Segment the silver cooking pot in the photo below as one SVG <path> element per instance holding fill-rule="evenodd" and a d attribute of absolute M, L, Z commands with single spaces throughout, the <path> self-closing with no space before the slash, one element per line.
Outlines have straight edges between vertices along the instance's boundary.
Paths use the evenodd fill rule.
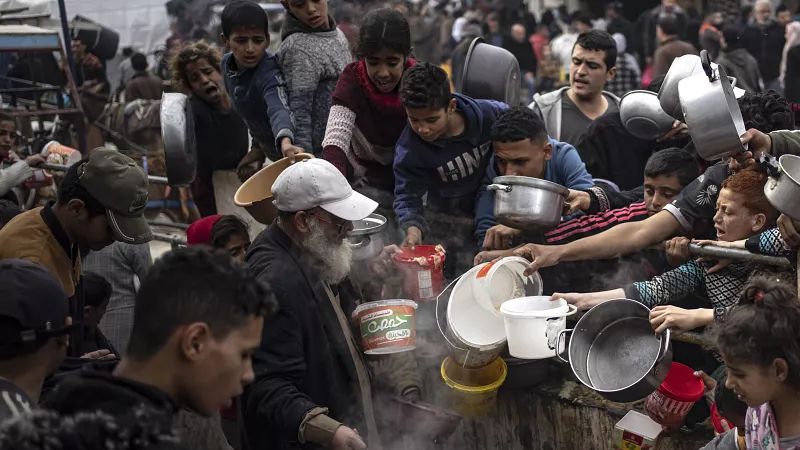
<path fill-rule="evenodd" d="M 732 87 L 723 67 L 718 67 L 716 73 L 712 68 L 707 51 L 703 50 L 701 54 L 701 64 L 705 73 L 692 76 L 679 81 L 679 95 L 680 103 L 688 130 L 698 154 L 708 161 L 716 161 L 747 149 L 741 142 L 740 136 L 746 131 L 742 115 Z"/>
<path fill-rule="evenodd" d="M 698 55 L 687 54 L 674 59 L 662 83 L 658 93 L 658 98 L 662 108 L 665 112 L 674 118 L 683 122 L 684 118 L 680 106 L 678 90 L 678 85 L 681 80 L 694 75 L 703 73 L 701 61 Z"/>
<path fill-rule="evenodd" d="M 495 192 L 494 214 L 497 222 L 513 228 L 525 230 L 537 230 L 553 228 L 560 223 L 565 203 L 569 190 L 561 185 L 537 178 L 518 176 L 501 176 L 493 179 L 493 184 L 487 186 L 487 190 Z"/>
<path fill-rule="evenodd" d="M 179 93 L 163 93 L 160 108 L 160 121 L 166 162 L 167 176 L 171 185 L 188 185 L 193 181 L 196 175 L 197 165 L 196 140 L 194 125 L 194 117 L 192 112 L 191 103 L 186 95 Z"/>
<path fill-rule="evenodd" d="M 617 299 L 602 303 L 585 313 L 571 330 L 562 330 L 558 337 L 558 347 L 563 336 L 571 332 L 568 350 L 569 362 L 557 355 L 563 362 L 568 362 L 579 381 L 611 401 L 624 403 L 636 401 L 646 397 L 660 386 L 668 373 L 672 360 L 669 330 L 656 337 L 649 321 L 650 310 L 642 304 L 628 299 Z"/>
<path fill-rule="evenodd" d="M 619 107 L 621 120 L 624 127 L 633 135 L 641 139 L 650 140 L 655 140 L 671 130 L 674 119 L 663 110 L 658 99 L 657 94 L 651 91 L 641 90 L 634 90 L 627 93 L 622 97 Z"/>
<path fill-rule="evenodd" d="M 520 70 L 518 62 L 512 53 L 502 48 L 485 43 L 483 39 L 479 37 L 472 41 L 467 53 L 462 74 L 461 93 L 473 98 L 490 99 L 504 102 L 511 106 L 519 105 L 520 89 Z"/>
<path fill-rule="evenodd" d="M 383 232 L 387 224 L 387 220 L 384 216 L 374 213 L 364 219 L 353 222 L 354 229 L 348 233 L 348 241 L 353 251 L 352 260 L 369 260 L 378 256 L 384 248 L 385 242 Z"/>
<path fill-rule="evenodd" d="M 774 170 L 770 170 L 770 176 L 764 188 L 764 193 L 771 204 L 779 211 L 795 220 L 800 220 L 800 156 L 786 154 L 781 156 L 777 161 L 777 168 Z"/>

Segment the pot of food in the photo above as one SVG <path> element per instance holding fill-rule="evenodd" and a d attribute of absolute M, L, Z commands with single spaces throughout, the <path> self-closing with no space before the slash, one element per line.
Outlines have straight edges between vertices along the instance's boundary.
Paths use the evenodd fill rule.
<path fill-rule="evenodd" d="M 517 229 L 530 230 L 536 230 L 551 229 L 560 223 L 566 199 L 569 193 L 568 189 L 555 183 L 536 178 L 520 176 L 501 176 L 493 179 L 493 184 L 487 186 L 487 190 L 495 192 L 494 214 L 498 223 Z"/>
<path fill-rule="evenodd" d="M 509 105 L 514 106 L 519 104 L 520 88 L 520 71 L 518 62 L 512 53 L 502 48 L 485 43 L 483 39 L 479 37 L 473 40 L 468 50 L 462 75 L 462 93 L 473 98 L 490 99 L 504 102 Z"/>
<path fill-rule="evenodd" d="M 353 251 L 352 260 L 370 260 L 378 256 L 383 249 L 385 244 L 383 232 L 387 224 L 387 219 L 381 215 L 374 213 L 364 219 L 353 222 L 353 230 L 348 233 L 348 241 Z"/>
<path fill-rule="evenodd" d="M 172 185 L 188 185 L 193 181 L 196 175 L 197 165 L 196 142 L 194 126 L 194 120 L 190 101 L 186 95 L 179 93 L 164 93 L 161 100 L 160 111 L 160 119 L 168 181 Z"/>
<path fill-rule="evenodd" d="M 786 154 L 781 156 L 777 161 L 777 167 L 770 170 L 770 176 L 764 188 L 764 193 L 771 204 L 779 211 L 795 220 L 800 220 L 800 156 Z"/>
<path fill-rule="evenodd" d="M 739 137 L 746 131 L 742 115 L 732 87 L 723 67 L 718 67 L 716 73 L 712 68 L 708 53 L 704 49 L 701 53 L 701 62 L 704 72 L 681 80 L 679 84 L 679 98 L 686 125 L 699 155 L 708 161 L 714 161 L 746 150 Z"/>
<path fill-rule="evenodd" d="M 657 336 L 653 331 L 649 319 L 650 309 L 635 301 L 627 299 L 615 299 L 603 303 L 589 310 L 578 321 L 574 329 L 560 331 L 558 342 L 566 333 L 571 333 L 568 349 L 569 363 L 575 376 L 586 386 L 596 391 L 609 400 L 624 403 L 636 401 L 644 398 L 660 387 L 668 372 L 672 361 L 669 329 Z M 566 362 L 558 353 L 558 358 Z"/>
<path fill-rule="evenodd" d="M 644 90 L 636 90 L 626 93 L 622 98 L 619 106 L 620 112 L 620 117 L 623 125 L 629 132 L 640 139 L 651 140 L 655 140 L 671 130 L 674 119 L 663 110 L 659 101 L 656 93 Z"/>

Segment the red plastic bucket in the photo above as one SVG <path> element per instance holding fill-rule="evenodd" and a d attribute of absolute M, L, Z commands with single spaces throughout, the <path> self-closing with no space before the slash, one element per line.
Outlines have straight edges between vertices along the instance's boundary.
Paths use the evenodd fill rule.
<path fill-rule="evenodd" d="M 689 411 L 695 403 L 704 396 L 704 384 L 702 380 L 694 375 L 693 369 L 677 362 L 673 362 L 667 376 L 658 389 L 647 397 L 645 405 L 645 411 L 655 421 L 668 428 L 679 428 L 683 423 Z"/>
<path fill-rule="evenodd" d="M 397 267 L 404 273 L 404 292 L 406 296 L 418 301 L 432 301 L 442 292 L 444 285 L 443 267 L 446 257 L 444 248 L 439 245 L 417 245 L 413 249 L 405 248 L 392 256 Z"/>

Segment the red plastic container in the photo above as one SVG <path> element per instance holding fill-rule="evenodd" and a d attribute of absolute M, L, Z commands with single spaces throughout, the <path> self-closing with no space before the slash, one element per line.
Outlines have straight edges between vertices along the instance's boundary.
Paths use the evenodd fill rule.
<path fill-rule="evenodd" d="M 419 301 L 432 301 L 442 292 L 444 285 L 443 267 L 446 257 L 444 248 L 439 245 L 417 245 L 413 249 L 403 248 L 401 252 L 393 254 L 395 265 L 404 273 L 404 292 L 409 298 Z"/>
<path fill-rule="evenodd" d="M 689 411 L 694 404 L 704 396 L 704 382 L 699 378 L 694 376 L 694 370 L 687 366 L 674 361 L 665 379 L 658 389 L 648 396 L 645 405 L 645 411 L 651 418 L 665 427 L 673 429 L 678 428 L 682 425 Z"/>

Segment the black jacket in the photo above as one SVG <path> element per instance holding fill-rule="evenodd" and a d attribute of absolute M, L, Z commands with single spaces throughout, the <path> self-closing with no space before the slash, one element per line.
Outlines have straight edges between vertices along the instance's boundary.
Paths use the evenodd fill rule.
<path fill-rule="evenodd" d="M 749 93 L 756 93 L 761 92 L 761 76 L 758 62 L 748 51 L 743 48 L 725 48 L 720 51 L 720 54 L 716 62 L 724 68 L 728 76 L 735 77 L 737 81 L 736 87 L 743 89 Z"/>
<path fill-rule="evenodd" d="M 509 37 L 503 42 L 503 47 L 515 56 L 519 64 L 520 69 L 523 73 L 528 72 L 536 73 L 537 69 L 537 60 L 530 43 L 526 40 L 522 42 L 518 42 Z"/>
<path fill-rule="evenodd" d="M 57 380 L 55 389 L 41 400 L 44 407 L 65 415 L 70 415 L 82 412 L 102 411 L 114 417 L 119 427 L 127 429 L 144 426 L 151 427 L 159 430 L 159 434 L 165 436 L 164 441 L 147 447 L 154 450 L 177 450 L 182 448 L 176 441 L 171 443 L 170 438 L 177 439 L 174 428 L 174 418 L 178 407 L 167 394 L 155 387 L 112 375 L 114 364 L 101 364 L 85 366 L 80 370 L 65 374 Z M 150 412 L 151 423 L 141 424 L 135 411 L 142 408 Z"/>
<path fill-rule="evenodd" d="M 785 84 L 785 96 L 788 101 L 796 103 L 800 103 L 800 45 L 790 48 L 787 54 L 786 73 L 784 82 Z"/>
<path fill-rule="evenodd" d="M 312 444 L 301 445 L 297 438 L 300 424 L 306 413 L 316 407 L 329 407 L 329 416 L 345 425 L 361 430 L 366 430 L 357 373 L 336 315 L 314 263 L 277 224 L 273 224 L 256 238 L 246 257 L 246 263 L 251 273 L 271 287 L 279 304 L 279 312 L 264 324 L 261 347 L 253 357 L 255 380 L 245 392 L 242 404 L 247 445 L 250 449 L 267 450 L 309 449 L 320 448 Z M 355 307 L 356 292 L 349 283 L 343 283 L 338 287 L 343 311 L 349 315 Z"/>
<path fill-rule="evenodd" d="M 760 72 L 765 83 L 777 79 L 779 75 L 780 64 L 782 59 L 782 53 L 785 43 L 785 32 L 784 27 L 773 21 L 764 27 L 757 25 L 748 26 L 744 32 L 741 40 L 746 50 L 758 60 Z"/>

